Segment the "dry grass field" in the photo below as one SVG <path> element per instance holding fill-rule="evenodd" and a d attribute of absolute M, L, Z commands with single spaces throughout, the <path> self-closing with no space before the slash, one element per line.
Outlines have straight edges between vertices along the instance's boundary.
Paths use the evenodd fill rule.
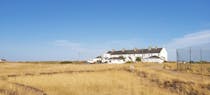
<path fill-rule="evenodd" d="M 170 64 L 154 64 L 150 63 L 124 64 L 120 65 L 112 64 L 114 65 L 108 64 L 53 64 L 31 63 L 5 63 L 0 65 L 0 95 L 210 95 L 210 78 L 207 73 L 207 75 L 201 75 L 193 73 L 176 71 L 174 69 L 176 65 L 172 63 Z M 210 65 L 205 65 L 209 67 Z"/>
<path fill-rule="evenodd" d="M 182 64 L 181 68 L 182 70 L 180 71 L 185 72 L 196 74 L 200 74 L 208 76 L 210 76 L 210 64 L 208 63 L 203 63 L 201 64 Z M 177 69 L 177 64 L 164 63 L 166 64 L 164 65 L 166 69 L 175 70 Z M 185 69 L 188 67 L 192 68 L 190 69 Z"/>

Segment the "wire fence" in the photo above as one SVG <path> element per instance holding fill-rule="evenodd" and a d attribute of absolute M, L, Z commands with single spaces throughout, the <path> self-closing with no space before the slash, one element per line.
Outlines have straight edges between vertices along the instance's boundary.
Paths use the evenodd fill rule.
<path fill-rule="evenodd" d="M 176 50 L 177 60 L 177 70 L 181 71 L 185 71 L 201 74 L 209 74 L 210 72 L 210 49 L 206 48 L 201 48 L 193 47 L 189 47 L 191 48 L 186 48 L 178 49 Z"/>

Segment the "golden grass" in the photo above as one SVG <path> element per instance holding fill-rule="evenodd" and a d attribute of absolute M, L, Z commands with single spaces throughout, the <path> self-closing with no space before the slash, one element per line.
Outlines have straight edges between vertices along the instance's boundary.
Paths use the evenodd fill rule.
<path fill-rule="evenodd" d="M 0 85 L 1 83 L 0 88 L 0 95 L 38 95 L 32 91 L 26 89 L 26 88 L 18 86 L 14 84 L 8 82 L 2 81 L 0 79 Z"/>
<path fill-rule="evenodd" d="M 145 80 L 141 79 L 130 73 L 125 71 L 107 71 L 103 72 L 96 72 L 82 73 L 62 74 L 53 75 L 41 76 L 18 77 L 9 79 L 10 81 L 14 81 L 20 83 L 31 85 L 34 87 L 40 88 L 47 92 L 50 95 L 101 95 L 168 95 L 172 95 L 172 93 L 168 91 L 165 91 L 156 87 L 151 87 L 148 81 L 146 82 Z"/>
<path fill-rule="evenodd" d="M 185 72 L 196 74 L 198 74 L 209 75 L 210 77 L 210 64 L 203 63 L 201 64 L 182 64 L 181 66 L 182 70 L 180 71 Z M 166 69 L 175 70 L 177 69 L 177 64 L 173 63 L 174 64 L 166 63 L 165 64 Z M 187 69 L 187 67 L 190 67 L 190 69 Z"/>
<path fill-rule="evenodd" d="M 77 64 L 79 65 L 75 64 L 40 64 L 24 63 L 8 63 L 4 64 L 0 64 L 0 76 L 4 76 L 16 74 L 21 75 L 25 75 L 23 74 L 29 73 L 38 74 L 42 72 L 55 72 L 53 71 L 59 72 L 70 71 L 74 71 L 91 70 L 97 70 L 108 69 L 117 68 L 121 68 L 129 66 L 130 65 L 117 65 L 116 63 L 116 65 L 98 64 L 91 65 L 89 64 L 81 64 L 83 65 Z"/>
<path fill-rule="evenodd" d="M 15 63 L 7 63 L 5 64 L 0 64 L 0 79 L 3 81 L 0 81 L 0 89 L 5 88 L 4 86 L 12 85 L 13 88 L 12 89 L 8 87 L 7 89 L 17 92 L 25 93 L 28 92 L 22 89 L 24 88 L 18 87 L 8 83 L 9 82 L 15 82 L 23 84 L 37 88 L 44 91 L 49 95 L 178 95 L 176 94 L 183 95 L 210 95 L 210 80 L 209 76 L 202 76 L 197 74 L 184 72 L 180 72 L 174 71 L 176 64 L 167 64 L 171 69 L 163 69 L 163 67 L 167 65 L 163 64 L 153 64 L 149 63 L 143 64 L 140 63 L 136 64 L 124 64 L 120 65 L 112 64 L 96 64 L 92 65 L 88 64 L 49 64 Z M 20 95 L 33 95 L 31 94 L 17 94 Z M 131 65 L 136 68 L 130 68 Z M 12 75 L 19 75 L 17 76 L 11 76 Z M 0 91 L 0 95 L 2 94 Z"/>

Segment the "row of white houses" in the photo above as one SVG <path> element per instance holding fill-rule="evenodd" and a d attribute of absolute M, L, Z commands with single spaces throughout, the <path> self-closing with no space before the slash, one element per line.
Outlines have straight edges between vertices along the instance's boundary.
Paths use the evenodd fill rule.
<path fill-rule="evenodd" d="M 100 63 L 117 64 L 121 64 L 129 62 L 134 62 L 138 61 L 145 62 L 162 63 L 166 61 L 168 61 L 168 56 L 167 52 L 165 48 L 150 48 L 148 49 L 141 49 L 125 50 L 126 49 L 115 51 L 116 50 L 109 51 L 103 54 L 102 55 L 90 60 L 87 61 L 90 63 Z"/>

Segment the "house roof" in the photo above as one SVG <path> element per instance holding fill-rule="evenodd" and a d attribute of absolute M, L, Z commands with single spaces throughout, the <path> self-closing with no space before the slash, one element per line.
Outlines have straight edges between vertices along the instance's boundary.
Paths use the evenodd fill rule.
<path fill-rule="evenodd" d="M 158 56 L 151 56 L 148 58 L 161 58 Z"/>
<path fill-rule="evenodd" d="M 102 58 L 102 56 L 98 56 L 95 58 Z"/>
<path fill-rule="evenodd" d="M 158 56 L 151 56 L 147 58 L 144 59 L 160 59 L 164 60 L 164 59 Z"/>
<path fill-rule="evenodd" d="M 6 59 L 0 59 L 0 61 L 6 61 Z"/>
<path fill-rule="evenodd" d="M 109 59 L 116 59 L 123 60 L 125 58 L 121 57 L 113 57 Z"/>
<path fill-rule="evenodd" d="M 141 54 L 154 53 L 160 53 L 163 48 L 152 48 L 150 49 L 138 49 L 130 50 L 126 50 L 112 51 L 108 51 L 108 53 L 112 55 L 125 54 Z"/>

